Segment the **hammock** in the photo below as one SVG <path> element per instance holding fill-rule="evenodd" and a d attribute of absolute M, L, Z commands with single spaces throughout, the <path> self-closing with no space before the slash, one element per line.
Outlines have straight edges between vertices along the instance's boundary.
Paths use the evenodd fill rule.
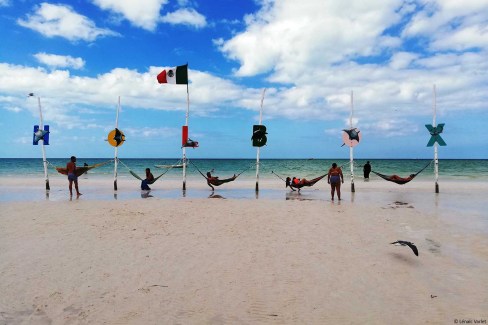
<path fill-rule="evenodd" d="M 108 161 L 92 165 L 88 166 L 78 167 L 76 167 L 75 174 L 78 178 L 80 176 L 89 170 L 102 166 L 110 162 L 112 162 L 112 160 Z M 68 172 L 66 167 L 55 167 L 55 168 L 59 173 L 64 175 L 68 175 Z"/>
<path fill-rule="evenodd" d="M 154 178 L 152 181 L 146 183 L 148 184 L 152 184 L 156 182 L 159 178 L 163 176 L 166 172 L 164 172 L 164 173 Z M 128 170 L 130 171 L 128 172 L 136 178 L 142 181 L 144 180 L 134 172 L 132 170 Z"/>
<path fill-rule="evenodd" d="M 406 177 L 401 177 L 397 175 L 386 175 L 373 171 L 371 171 L 371 172 L 388 181 L 390 181 L 396 183 L 400 185 L 404 185 L 412 180 L 432 163 L 432 161 L 431 160 L 428 164 L 415 174 L 410 174 L 410 176 Z"/>
<path fill-rule="evenodd" d="M 272 173 L 282 180 L 285 181 L 285 187 L 289 187 L 294 191 L 295 191 L 294 187 L 295 188 L 299 190 L 303 187 L 310 187 L 314 186 L 317 182 L 324 178 L 327 174 L 322 175 L 311 180 L 302 179 L 299 184 L 292 184 L 290 176 L 289 178 L 288 176 L 286 180 L 273 171 L 272 172 Z"/>
<path fill-rule="evenodd" d="M 189 162 L 193 165 L 194 165 L 198 172 L 206 179 L 208 184 L 216 186 L 219 186 L 225 183 L 231 182 L 233 181 L 244 172 L 251 168 L 252 167 L 249 167 L 245 169 L 236 175 L 235 173 L 234 176 L 226 179 L 220 179 L 217 177 L 208 178 L 205 174 L 203 174 L 197 166 L 191 161 Z"/>
<path fill-rule="evenodd" d="M 286 185 L 293 189 L 294 188 L 300 189 L 303 187 L 312 187 L 316 183 L 326 176 L 328 175 L 326 174 L 325 174 L 311 180 L 301 179 L 299 183 L 298 184 L 294 184 L 289 180 Z"/>
<path fill-rule="evenodd" d="M 145 180 L 143 179 L 128 167 L 128 166 L 118 159 L 118 162 L 122 164 L 123 166 L 127 168 L 130 174 L 141 181 Z M 151 182 L 147 182 L 149 185 L 154 183 L 161 177 L 168 172 L 168 171 L 173 168 L 168 168 L 168 169 L 158 176 L 154 178 Z"/>

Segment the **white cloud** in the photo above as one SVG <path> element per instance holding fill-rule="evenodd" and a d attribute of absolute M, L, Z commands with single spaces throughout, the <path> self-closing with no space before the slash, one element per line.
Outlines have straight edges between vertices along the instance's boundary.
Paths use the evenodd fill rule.
<path fill-rule="evenodd" d="M 78 69 L 82 69 L 85 65 L 85 61 L 81 58 L 76 58 L 69 56 L 65 56 L 52 54 L 42 53 L 42 52 L 34 55 L 35 58 L 41 63 L 51 67 L 68 68 Z"/>
<path fill-rule="evenodd" d="M 182 131 L 178 128 L 165 127 L 157 128 L 144 127 L 142 128 L 124 128 L 125 135 L 134 138 L 160 138 L 158 139 L 167 138 L 172 138 L 176 134 L 180 134 L 178 133 Z"/>
<path fill-rule="evenodd" d="M 406 136 L 414 134 L 419 131 L 419 125 L 407 119 L 393 119 L 383 118 L 379 119 L 373 123 L 364 124 L 361 130 L 366 132 L 371 135 L 392 136 Z"/>
<path fill-rule="evenodd" d="M 398 52 L 393 55 L 392 56 L 390 60 L 390 67 L 394 69 L 403 69 L 408 68 L 412 61 L 416 59 L 420 55 L 416 54 L 407 52 Z"/>
<path fill-rule="evenodd" d="M 35 11 L 32 15 L 28 15 L 26 20 L 20 19 L 17 20 L 18 24 L 22 26 L 36 31 L 47 37 L 62 37 L 72 41 L 95 41 L 98 37 L 109 36 L 119 35 L 111 30 L 96 27 L 95 23 L 88 18 L 73 11 L 71 7 L 64 5 L 55 5 L 47 3 L 42 3 Z"/>
<path fill-rule="evenodd" d="M 317 69 L 342 62 L 356 56 L 368 56 L 380 53 L 386 47 L 398 45 L 399 41 L 382 35 L 383 31 L 390 26 L 399 22 L 401 17 L 396 11 L 401 6 L 402 1 L 377 0 L 371 1 L 349 1 L 345 2 L 316 0 L 305 1 L 285 0 L 274 2 L 270 1 L 256 14 L 246 17 L 247 29 L 225 42 L 219 49 L 230 58 L 238 61 L 242 64 L 236 73 L 239 76 L 249 76 L 274 71 L 273 81 L 289 82 L 301 77 L 303 69 L 309 66 Z"/>
<path fill-rule="evenodd" d="M 196 28 L 201 28 L 207 26 L 206 18 L 202 15 L 193 9 L 180 9 L 174 12 L 168 13 L 165 16 L 161 17 L 161 21 L 167 23 L 175 25 L 177 24 L 188 25 L 192 26 Z"/>
<path fill-rule="evenodd" d="M 16 106 L 14 107 L 10 107 L 8 106 L 3 108 L 6 109 L 8 111 L 14 112 L 17 113 L 22 111 L 22 108 Z"/>
<path fill-rule="evenodd" d="M 92 0 L 94 4 L 105 10 L 109 10 L 117 14 L 119 14 L 136 26 L 151 31 L 155 30 L 160 16 L 160 11 L 164 5 L 168 3 L 168 0 L 141 0 L 137 1 L 129 0 Z"/>
<path fill-rule="evenodd" d="M 268 87 L 264 104 L 264 119 L 279 118 L 307 120 L 342 120 L 348 118 L 350 109 L 350 91 L 354 91 L 355 117 L 360 128 L 381 129 L 387 134 L 400 133 L 396 128 L 400 126 L 390 121 L 410 121 L 418 117 L 431 116 L 432 85 L 437 83 L 439 112 L 444 112 L 484 110 L 488 101 L 486 89 L 488 68 L 487 53 L 442 54 L 425 57 L 407 52 L 399 52 L 391 58 L 390 64 L 362 64 L 347 62 L 329 66 L 316 70 L 305 70 L 306 75 L 295 85 Z M 31 91 L 42 97 L 46 119 L 62 124 L 66 128 L 78 128 L 82 125 L 98 125 L 100 114 L 115 107 L 117 97 L 121 95 L 123 107 L 136 109 L 152 109 L 183 112 L 186 107 L 186 86 L 158 85 L 155 78 L 163 67 L 152 67 L 142 72 L 121 68 L 117 68 L 94 77 L 83 77 L 66 70 L 53 70 L 0 63 L 0 95 L 8 96 L 8 107 L 25 107 L 25 95 Z M 258 112 L 262 89 L 249 88 L 202 71 L 190 70 L 190 98 L 192 115 L 212 115 L 219 111 L 219 116 L 230 115 L 237 110 L 248 110 Z M 36 106 L 30 108 L 33 115 L 37 115 Z"/>
<path fill-rule="evenodd" d="M 488 18 L 488 2 L 476 0 L 459 1 L 453 0 L 444 0 L 440 1 L 426 0 L 424 6 L 413 17 L 403 32 L 403 37 L 424 37 L 430 40 L 429 48 L 434 51 L 437 50 L 452 50 L 461 51 L 476 48 L 488 49 L 488 29 L 486 25 Z"/>
<path fill-rule="evenodd" d="M 162 67 L 152 67 L 143 73 L 133 70 L 119 68 L 94 77 L 83 77 L 72 75 L 68 70 L 57 70 L 49 71 L 42 68 L 36 68 L 0 63 L 0 94 L 8 94 L 9 106 L 25 106 L 26 94 L 33 92 L 41 97 L 43 102 L 47 101 L 45 115 L 50 119 L 64 125 L 68 128 L 81 124 L 77 116 L 87 124 L 87 116 L 93 116 L 98 113 L 85 109 L 92 107 L 114 107 L 118 96 L 122 97 L 123 106 L 146 109 L 173 110 L 184 110 L 186 106 L 186 86 L 158 85 L 156 78 L 157 74 L 161 71 Z M 206 114 L 227 105 L 235 107 L 237 103 L 247 91 L 229 81 L 216 77 L 204 72 L 191 70 L 192 94 L 192 114 Z M 33 107 L 33 115 L 38 114 Z M 74 106 L 78 107 L 75 111 Z"/>
<path fill-rule="evenodd" d="M 10 1 L 8 0 L 0 0 L 0 7 L 5 7 L 10 5 Z"/>

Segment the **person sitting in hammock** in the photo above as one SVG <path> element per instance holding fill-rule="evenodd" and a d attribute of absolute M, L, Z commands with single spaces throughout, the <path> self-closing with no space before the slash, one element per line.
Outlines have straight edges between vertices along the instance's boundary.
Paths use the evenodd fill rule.
<path fill-rule="evenodd" d="M 285 183 L 286 181 L 285 187 L 289 186 L 292 191 L 296 190 L 293 188 L 297 188 L 299 192 L 301 188 L 305 186 L 312 186 L 321 179 L 326 176 L 326 174 L 311 180 L 308 180 L 304 178 L 301 179 L 294 177 L 293 178 L 287 177 Z"/>
<path fill-rule="evenodd" d="M 310 184 L 310 181 L 305 178 L 300 179 L 300 178 L 293 177 L 292 184 L 296 187 L 301 187 L 306 186 Z"/>
<path fill-rule="evenodd" d="M 211 187 L 212 191 L 214 191 L 215 190 L 213 186 L 211 185 L 218 186 L 219 186 L 225 183 L 233 181 L 238 177 L 234 174 L 233 177 L 226 179 L 219 179 L 219 177 L 211 175 L 211 172 L 207 172 L 206 177 L 207 181 L 207 185 Z"/>
<path fill-rule="evenodd" d="M 153 183 L 155 179 L 153 175 L 150 170 L 150 168 L 146 168 L 146 177 L 141 183 L 141 190 L 151 190 L 151 188 L 147 185 Z"/>

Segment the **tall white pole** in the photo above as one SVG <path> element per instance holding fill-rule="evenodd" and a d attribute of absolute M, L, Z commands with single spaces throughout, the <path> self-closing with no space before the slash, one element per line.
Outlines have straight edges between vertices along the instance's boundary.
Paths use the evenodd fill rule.
<path fill-rule="evenodd" d="M 353 148 L 354 147 L 350 146 L 350 162 L 351 182 L 351 192 L 355 192 L 354 179 L 354 172 L 353 153 Z M 351 91 L 350 104 L 351 108 L 350 121 L 350 127 L 352 130 L 353 126 L 353 113 L 354 109 L 353 100 L 353 91 Z"/>
<path fill-rule="evenodd" d="M 118 148 L 116 145 L 115 149 L 114 168 L 114 190 L 117 191 L 117 176 L 118 158 Z M 118 103 L 116 111 L 116 117 L 115 128 L 118 128 L 118 124 L 120 105 L 120 95 L 118 98 Z"/>
<path fill-rule="evenodd" d="M 187 190 L 186 189 L 186 148 L 187 147 L 183 146 L 182 151 L 182 155 L 183 155 L 182 159 L 183 165 L 183 191 Z M 188 82 L 187 84 L 187 108 L 185 116 L 185 126 L 188 126 L 189 116 L 189 91 Z"/>
<path fill-rule="evenodd" d="M 437 140 L 434 144 L 434 162 L 435 182 L 435 193 L 439 193 L 438 176 L 438 145 Z M 436 86 L 434 83 L 433 88 L 433 127 L 436 128 Z"/>
<path fill-rule="evenodd" d="M 43 161 L 44 170 L 46 191 L 50 190 L 49 180 L 48 178 L 47 163 L 45 150 L 44 143 L 44 139 L 40 139 L 39 141 L 42 141 L 41 145 Z M 38 104 L 40 116 L 40 121 L 39 130 L 42 131 L 44 130 L 41 103 L 40 97 L 38 95 Z"/>
<path fill-rule="evenodd" d="M 260 156 L 260 147 L 257 147 L 257 151 L 256 168 L 256 182 L 255 191 L 258 192 L 259 190 L 259 176 Z M 260 112 L 259 121 L 259 125 L 262 125 L 262 121 L 263 105 L 266 88 L 264 88 L 262 94 Z"/>

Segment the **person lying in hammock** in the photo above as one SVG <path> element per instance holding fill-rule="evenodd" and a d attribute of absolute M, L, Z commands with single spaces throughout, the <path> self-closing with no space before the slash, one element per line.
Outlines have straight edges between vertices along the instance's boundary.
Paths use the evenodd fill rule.
<path fill-rule="evenodd" d="M 225 183 L 233 181 L 238 177 L 234 174 L 233 177 L 226 179 L 219 179 L 219 177 L 211 175 L 211 172 L 207 172 L 206 176 L 208 187 L 209 185 L 212 189 L 213 192 L 215 190 L 213 186 L 219 186 Z"/>
<path fill-rule="evenodd" d="M 395 174 L 396 175 L 391 175 L 383 178 L 385 179 L 399 184 L 403 184 L 407 183 L 413 179 L 416 175 L 417 174 L 412 174 L 408 177 L 401 177 Z"/>

